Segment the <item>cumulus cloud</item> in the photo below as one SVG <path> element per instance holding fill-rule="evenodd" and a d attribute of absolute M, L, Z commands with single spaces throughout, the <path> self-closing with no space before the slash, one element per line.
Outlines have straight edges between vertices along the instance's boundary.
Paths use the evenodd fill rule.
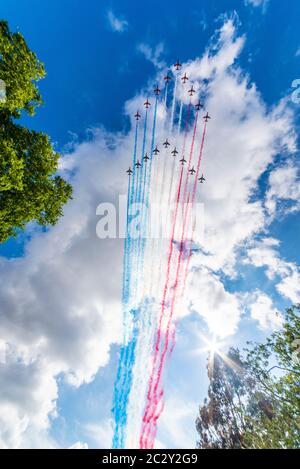
<path fill-rule="evenodd" d="M 94 129 L 89 141 L 79 144 L 75 141 L 70 154 L 64 156 L 60 169 L 63 175 L 69 177 L 74 187 L 74 199 L 67 206 L 59 223 L 47 232 L 34 234 L 26 246 L 25 256 L 20 259 L 8 260 L 0 257 L 0 334 L 1 354 L 0 379 L 0 440 L 2 447 L 38 446 L 35 436 L 38 432 L 46 432 L 57 412 L 58 377 L 76 386 L 90 382 L 100 367 L 108 365 L 110 345 L 119 341 L 121 324 L 120 308 L 123 240 L 99 240 L 96 235 L 96 207 L 101 202 L 118 203 L 119 192 L 125 194 L 127 182 L 123 172 L 130 165 L 134 127 L 126 134 L 111 134 L 102 129 Z M 242 311 L 239 295 L 226 291 L 222 278 L 226 275 L 233 277 L 237 275 L 240 248 L 268 226 L 264 201 L 253 198 L 259 179 L 278 153 L 284 149 L 287 153 L 294 150 L 293 117 L 283 102 L 268 111 L 256 87 L 236 63 L 246 38 L 237 36 L 234 20 L 228 19 L 218 33 L 218 37 L 201 57 L 183 65 L 200 97 L 205 99 L 205 106 L 213 118 L 209 125 L 203 160 L 203 169 L 207 182 L 198 195 L 205 206 L 205 237 L 200 246 L 201 251 L 192 257 L 188 297 L 190 302 L 180 315 L 196 312 L 205 320 L 212 331 L 223 337 L 236 332 Z M 274 264 L 283 271 L 277 287 L 283 295 L 296 298 L 297 267 L 280 260 L 278 254 L 267 257 L 270 251 L 276 251 L 275 246 L 260 246 L 265 251 L 264 264 L 271 273 Z M 145 100 L 142 92 L 126 104 L 124 111 L 132 116 Z M 162 66 L 161 49 L 150 52 L 144 49 L 158 67 Z M 255 252 L 248 252 L 248 261 L 255 265 Z M 159 106 L 158 120 L 164 119 L 163 106 Z M 159 141 L 166 136 L 158 131 Z M 197 148 L 201 137 L 200 133 L 197 137 Z M 270 316 L 265 303 L 265 315 Z"/>
<path fill-rule="evenodd" d="M 251 295 L 251 301 L 249 306 L 250 312 L 252 319 L 258 321 L 260 328 L 264 330 L 272 330 L 280 328 L 282 324 L 282 318 L 279 314 L 274 307 L 272 300 L 269 296 L 264 293 L 260 291 L 256 291 L 255 293 Z"/>
<path fill-rule="evenodd" d="M 237 327 L 241 312 L 240 303 L 237 295 L 230 293 L 226 291 L 222 282 L 219 277 L 205 268 L 195 267 L 191 278 L 188 298 L 189 298 L 191 310 L 196 311 L 200 314 L 207 324 L 210 330 L 219 337 L 225 337 L 234 333 Z"/>
<path fill-rule="evenodd" d="M 272 216 L 278 209 L 281 202 L 285 203 L 288 202 L 288 205 L 282 207 L 285 212 L 294 212 L 300 210 L 300 186 L 299 181 L 298 168 L 291 163 L 275 169 L 271 172 L 269 179 L 269 187 L 266 198 L 266 202 L 265 206 Z"/>
<path fill-rule="evenodd" d="M 138 52 L 142 53 L 148 61 L 150 61 L 156 68 L 160 69 L 165 67 L 166 65 L 165 61 L 161 58 L 162 55 L 164 51 L 164 44 L 160 42 L 157 46 L 153 47 L 145 43 L 139 43 L 137 47 Z"/>
<path fill-rule="evenodd" d="M 300 275 L 299 268 L 295 264 L 289 263 L 290 271 L 289 275 L 285 276 L 277 285 L 276 287 L 279 292 L 280 293 L 287 298 L 294 304 L 300 304 Z"/>
<path fill-rule="evenodd" d="M 108 10 L 107 15 L 107 17 L 108 23 L 111 29 L 115 32 L 121 33 L 127 30 L 128 28 L 128 23 L 126 19 L 120 18 L 117 17 L 112 10 Z"/>
<path fill-rule="evenodd" d="M 270 280 L 274 280 L 277 291 L 286 298 L 295 304 L 300 302 L 300 274 L 299 267 L 295 263 L 286 261 L 280 257 L 278 250 L 279 245 L 279 241 L 271 238 L 266 238 L 256 242 L 248 251 L 246 260 L 243 262 L 259 267 L 265 267 L 267 276 Z"/>
<path fill-rule="evenodd" d="M 221 335 L 228 335 L 236 330 L 241 314 L 240 299 L 238 295 L 227 293 L 216 273 L 220 271 L 231 277 L 235 277 L 238 273 L 240 249 L 247 245 L 248 240 L 268 227 L 268 223 L 263 201 L 253 197 L 258 187 L 260 177 L 274 160 L 277 153 L 284 150 L 291 153 L 295 151 L 295 137 L 292 126 L 292 116 L 283 101 L 270 111 L 267 110 L 256 87 L 235 63 L 245 41 L 245 37 L 237 37 L 233 20 L 228 20 L 219 31 L 220 38 L 217 44 L 213 44 L 214 55 L 209 48 L 201 59 L 185 64 L 183 68 L 192 79 L 202 95 L 206 97 L 206 107 L 213 117 L 209 125 L 204 151 L 203 168 L 208 183 L 201 189 L 201 199 L 205 207 L 205 236 L 200 254 L 193 256 L 192 279 L 188 297 L 194 298 L 196 291 L 201 300 L 196 301 L 196 309 L 206 320 L 214 331 Z M 203 84 L 203 79 L 211 80 L 206 90 Z M 199 289 L 193 284 L 199 282 Z"/>
<path fill-rule="evenodd" d="M 67 381 L 76 386 L 92 380 L 99 367 L 107 364 L 111 342 L 118 342 L 121 324 L 119 299 L 120 295 L 122 241 L 99 240 L 96 235 L 96 208 L 99 202 L 113 200 L 115 188 L 126 184 L 117 168 L 117 159 L 111 158 L 115 151 L 108 148 L 105 135 L 100 132 L 93 142 L 82 144 L 72 156 L 76 175 L 73 180 L 75 192 L 74 201 L 66 207 L 64 215 L 59 224 L 45 233 L 36 234 L 27 246 L 24 258 L 12 261 L 0 258 L 1 285 L 0 292 L 1 316 L 1 340 L 7 347 L 1 355 L 0 379 L 1 385 L 0 399 L 1 415 L 8 415 L 8 409 L 15 409 L 7 423 L 11 430 L 2 425 L 0 432 L 4 429 L 2 446 L 20 446 L 22 434 L 40 429 L 48 429 L 51 415 L 55 414 L 58 386 L 56 377 L 62 373 Z M 104 188 L 100 182 L 109 164 L 114 174 Z M 99 153 L 102 157 L 99 162 Z"/>

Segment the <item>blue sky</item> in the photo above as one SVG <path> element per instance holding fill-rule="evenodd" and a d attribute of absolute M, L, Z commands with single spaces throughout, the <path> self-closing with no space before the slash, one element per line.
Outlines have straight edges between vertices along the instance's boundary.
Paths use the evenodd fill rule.
<path fill-rule="evenodd" d="M 120 131 L 128 126 L 128 120 L 124 114 L 124 103 L 135 94 L 136 90 L 144 86 L 156 69 L 139 50 L 139 44 L 146 44 L 154 48 L 161 43 L 164 47 L 163 57 L 166 63 L 171 64 L 177 56 L 183 61 L 197 56 L 203 52 L 222 17 L 225 13 L 237 11 L 242 31 L 247 34 L 247 42 L 240 58 L 241 65 L 246 69 L 262 94 L 265 102 L 271 105 L 292 91 L 291 84 L 297 76 L 300 60 L 296 53 L 299 47 L 297 30 L 300 14 L 296 1 L 292 1 L 288 9 L 278 0 L 269 1 L 264 15 L 262 7 L 249 7 L 241 0 L 202 1 L 200 7 L 198 1 L 191 1 L 188 9 L 180 2 L 172 2 L 172 8 L 166 3 L 145 1 L 142 7 L 134 2 L 103 2 L 91 0 L 88 8 L 82 8 L 82 2 L 72 0 L 47 2 L 43 7 L 38 0 L 26 2 L 1 0 L 1 15 L 8 20 L 12 29 L 19 29 L 24 35 L 29 45 L 46 65 L 47 76 L 39 85 L 45 104 L 38 110 L 34 119 L 24 117 L 24 123 L 30 127 L 47 132 L 60 152 L 74 137 L 80 141 L 87 138 L 86 132 L 89 127 L 102 126 L 111 131 Z M 123 33 L 113 31 L 107 17 L 109 10 L 129 24 Z M 22 235 L 17 242 L 9 241 L 7 245 L 0 247 L 0 253 L 17 255 L 22 254 Z"/>
<path fill-rule="evenodd" d="M 178 58 L 184 62 L 201 57 L 209 44 L 215 42 L 216 32 L 228 17 L 233 17 L 237 36 L 247 38 L 238 58 L 238 65 L 255 85 L 266 112 L 272 111 L 283 98 L 295 131 L 299 122 L 299 106 L 291 101 L 292 81 L 300 77 L 299 1 L 291 0 L 288 6 L 279 0 L 260 1 L 224 0 L 199 0 L 163 2 L 157 0 L 140 2 L 91 0 L 85 4 L 76 0 L 41 2 L 37 0 L 1 0 L 1 17 L 8 20 L 12 30 L 19 29 L 32 49 L 45 64 L 47 76 L 39 85 L 45 102 L 33 118 L 23 117 L 24 125 L 47 132 L 58 150 L 82 158 L 94 165 L 99 157 L 98 186 L 105 185 L 105 176 L 101 176 L 101 137 L 87 131 L 92 128 L 115 135 L 130 130 L 130 121 L 124 104 L 139 95 L 140 91 L 155 80 L 157 69 L 162 63 L 171 64 Z M 70 349 L 63 351 L 62 365 L 55 345 L 45 356 L 55 357 L 53 367 L 45 377 L 45 386 L 52 389 L 42 411 L 28 411 L 29 422 L 23 432 L 18 413 L 22 407 L 20 403 L 9 402 L 15 432 L 9 429 L 10 439 L 0 439 L 3 446 L 37 446 L 50 445 L 66 447 L 81 441 L 92 447 L 108 446 L 110 430 L 110 406 L 118 352 L 117 302 L 116 297 L 122 245 L 117 245 L 114 274 L 110 279 L 113 300 L 102 300 L 107 306 L 104 318 L 97 318 L 97 298 L 87 302 L 88 308 L 96 308 L 91 320 L 106 334 L 99 349 L 95 344 L 96 339 L 87 332 L 88 347 L 82 353 L 91 353 L 93 365 L 88 372 L 80 368 L 74 372 L 68 355 L 79 349 L 83 339 L 73 326 Z M 300 259 L 298 245 L 300 225 L 298 179 L 293 176 L 293 168 L 299 168 L 297 152 L 280 151 L 258 178 L 253 199 L 275 201 L 276 208 L 268 208 L 269 221 L 241 245 L 236 275 L 230 275 L 224 267 L 214 269 L 226 292 L 232 293 L 245 307 L 238 329 L 225 341 L 243 347 L 247 339 L 263 339 L 272 328 L 263 328 L 251 315 L 251 304 L 260 305 L 263 314 L 287 307 L 300 292 L 295 285 Z M 184 436 L 183 445 L 192 446 L 196 437 L 194 426 L 196 404 L 206 395 L 205 354 L 197 353 L 199 337 L 194 331 L 208 331 L 206 318 L 195 314 L 197 299 L 191 314 L 183 318 L 178 327 L 178 341 L 168 372 L 166 385 L 169 409 L 162 419 L 158 439 L 162 445 L 178 447 Z M 49 251 L 44 232 L 29 226 L 28 232 L 0 246 L 4 267 L 13 279 L 25 272 L 29 283 L 43 263 L 51 265 L 62 252 L 70 262 L 65 271 L 62 286 L 67 292 L 63 305 L 57 300 L 57 310 L 71 309 L 68 288 L 75 271 L 80 278 L 83 256 L 86 264 L 83 292 L 77 299 L 84 310 L 84 292 L 88 295 L 90 284 L 97 283 L 88 228 L 81 235 L 81 239 L 70 257 L 64 244 Z M 50 295 L 38 300 L 38 307 L 47 309 L 51 295 L 65 295 L 55 287 L 55 269 L 50 269 L 38 288 Z M 76 196 L 85 193 L 88 178 L 82 162 L 77 164 Z M 181 401 L 186 403 L 176 422 L 171 420 L 171 414 Z M 88 226 L 95 225 L 95 205 L 87 209 Z M 26 290 L 26 284 L 19 289 L 14 279 L 15 291 L 10 295 L 18 297 Z M 30 386 L 32 374 L 28 373 L 28 400 L 32 399 L 34 385 Z M 77 219 L 70 206 L 68 218 L 76 227 Z M 279 240 L 279 244 L 261 245 L 264 238 Z M 99 267 L 99 283 L 106 272 L 102 263 Z M 67 384 L 65 376 L 77 374 L 77 378 Z M 70 317 L 62 319 L 61 328 L 68 327 Z M 56 235 L 54 230 L 48 239 L 51 246 Z M 106 193 L 100 187 L 97 201 Z M 293 204 L 293 212 L 286 209 L 286 203 Z M 32 259 L 32 268 L 25 265 L 27 259 Z M 46 326 L 41 337 L 47 342 Z M 3 297 L 4 308 L 10 303 Z M 62 333 L 58 322 L 56 334 Z M 101 353 L 101 361 L 97 363 L 96 356 Z M 34 401 L 42 399 L 40 391 Z M 22 344 L 20 353 L 26 355 Z"/>
<path fill-rule="evenodd" d="M 109 130 L 123 129 L 124 124 L 123 105 L 149 78 L 154 71 L 153 66 L 136 50 L 139 43 L 155 46 L 161 42 L 165 45 L 164 60 L 171 64 L 178 55 L 183 62 L 202 53 L 215 30 L 219 16 L 229 11 L 237 11 L 243 30 L 247 35 L 247 44 L 242 54 L 241 59 L 262 93 L 266 102 L 271 104 L 287 93 L 299 68 L 299 57 L 295 57 L 299 44 L 297 29 L 300 15 L 296 0 L 289 2 L 289 8 L 277 0 L 270 1 L 265 15 L 260 7 L 254 8 L 245 5 L 242 0 L 218 0 L 190 1 L 188 7 L 181 1 L 163 2 L 146 0 L 142 3 L 123 1 L 108 2 L 91 0 L 87 9 L 77 0 L 54 1 L 43 4 L 37 0 L 33 1 L 1 0 L 1 15 L 9 20 L 12 29 L 20 28 L 30 46 L 46 65 L 47 78 L 39 84 L 46 104 L 29 123 L 36 128 L 42 129 L 49 133 L 60 148 L 70 140 L 69 131 L 77 134 L 83 139 L 86 127 L 102 124 Z M 119 17 L 129 22 L 125 33 L 114 33 L 108 25 L 107 13 L 110 9 Z"/>

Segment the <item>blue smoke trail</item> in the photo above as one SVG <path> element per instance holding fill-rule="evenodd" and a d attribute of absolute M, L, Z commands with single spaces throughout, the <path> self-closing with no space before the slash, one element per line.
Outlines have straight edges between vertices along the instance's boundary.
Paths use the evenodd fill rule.
<path fill-rule="evenodd" d="M 132 183 L 128 187 L 127 212 L 127 228 L 125 240 L 124 251 L 123 292 L 122 296 L 124 320 L 124 343 L 121 348 L 116 381 L 115 381 L 112 412 L 115 420 L 115 425 L 112 448 L 123 448 L 124 446 L 126 423 L 127 425 L 127 410 L 129 397 L 132 381 L 132 376 L 135 359 L 135 351 L 138 334 L 137 319 L 140 312 L 136 305 L 131 305 L 135 308 L 128 311 L 132 294 L 134 294 L 132 280 L 138 281 L 137 273 L 142 273 L 143 259 L 145 248 L 144 232 L 141 232 L 138 240 L 131 239 L 129 229 L 131 218 L 129 214 L 130 205 L 135 201 L 144 203 L 146 197 L 146 207 L 149 207 L 149 187 L 151 179 L 151 171 L 155 137 L 158 97 L 156 97 L 152 131 L 151 150 L 149 162 L 142 165 L 142 173 L 141 177 L 137 178 L 138 182 L 136 185 L 136 175 L 137 171 L 135 165 L 137 158 L 138 122 L 136 126 L 134 147 L 133 164 L 133 172 Z M 146 110 L 142 148 L 142 159 L 145 152 L 148 114 Z M 132 271 L 132 263 L 136 256 L 140 264 L 137 272 Z M 144 220 L 144 214 L 142 214 L 141 230 Z"/>
<path fill-rule="evenodd" d="M 129 225 L 130 225 L 129 218 L 129 208 L 133 203 L 136 186 L 135 182 L 136 178 L 136 169 L 135 165 L 137 160 L 137 151 L 138 129 L 138 120 L 136 124 L 134 145 L 133 162 L 133 171 L 131 189 L 129 192 L 127 200 L 127 222 L 125 242 L 124 249 L 124 253 L 125 269 L 123 273 L 123 287 L 122 302 L 123 306 L 128 304 L 129 300 L 130 284 L 131 279 L 130 272 L 131 274 L 131 269 L 130 262 L 131 264 L 130 254 L 130 250 L 132 241 L 130 236 Z"/>
<path fill-rule="evenodd" d="M 145 155 L 146 141 L 147 128 L 148 116 L 148 110 L 146 110 L 144 125 L 143 139 L 142 146 L 142 159 Z M 142 168 L 142 177 L 141 177 L 139 186 L 138 191 L 138 202 L 141 202 L 141 192 L 143 184 L 143 182 L 148 162 L 144 162 Z M 145 167 L 145 171 L 144 169 Z"/>
<path fill-rule="evenodd" d="M 130 296 L 136 300 L 137 285 L 139 278 L 139 238 L 137 239 L 130 239 L 130 250 L 129 254 L 131 261 L 130 272 L 133 282 L 130 283 Z M 131 385 L 131 381 L 125 375 L 123 386 L 123 394 L 124 404 L 126 408 L 129 395 Z M 136 202 L 140 203 L 142 183 L 145 164 L 142 164 L 142 174 L 138 177 L 136 194 L 135 201 Z M 148 115 L 148 111 L 146 110 L 144 125 L 143 138 L 142 146 L 141 161 L 142 161 L 145 150 L 146 142 L 147 127 Z M 133 364 L 126 362 L 125 372 L 130 369 Z M 134 304 L 130 301 L 134 308 L 137 308 L 137 304 Z M 128 356 L 130 356 L 130 351 L 128 348 Z M 137 147 L 135 142 L 135 153 Z M 129 347 L 133 345 L 130 343 Z"/>
<path fill-rule="evenodd" d="M 148 162 L 144 161 L 142 167 L 142 172 L 141 177 L 139 181 L 139 184 L 137 194 L 138 194 L 137 199 L 138 203 L 142 203 L 142 188 L 144 187 L 144 183 L 145 177 L 147 170 Z M 145 119 L 144 124 L 143 138 L 142 147 L 142 159 L 145 155 L 146 141 L 147 132 L 148 116 L 148 110 L 146 109 Z M 138 260 L 137 271 L 137 275 L 138 273 L 140 278 L 141 273 L 140 271 L 139 273 L 140 250 L 140 242 L 142 225 L 141 223 L 139 237 L 136 244 L 136 255 Z M 140 218 L 142 218 L 141 215 L 143 214 L 140 214 Z"/>
<path fill-rule="evenodd" d="M 129 324 L 133 321 L 134 325 L 134 311 L 128 311 L 130 297 L 132 274 L 131 270 L 132 266 L 131 250 L 132 244 L 129 227 L 130 223 L 129 209 L 134 200 L 136 181 L 136 169 L 135 164 L 137 160 L 138 122 L 137 120 L 135 132 L 133 159 L 133 174 L 131 184 L 129 179 L 127 199 L 127 215 L 126 232 L 124 244 L 123 271 L 123 289 L 122 294 L 124 338 L 124 344 L 121 348 L 118 369 L 114 387 L 113 404 L 112 412 L 115 420 L 115 427 L 113 439 L 113 448 L 123 447 L 124 443 L 124 429 L 126 425 L 126 421 L 127 415 L 126 411 L 127 403 L 126 398 L 124 400 L 124 386 L 126 385 L 127 365 L 132 359 L 133 350 L 135 346 L 135 341 L 136 332 L 133 326 L 133 339 L 129 343 L 127 337 Z"/>
<path fill-rule="evenodd" d="M 138 317 L 139 311 L 136 304 L 131 301 L 131 305 L 136 309 L 129 311 L 133 320 L 133 325 L 132 338 L 126 345 L 122 347 L 120 360 L 123 364 L 122 368 L 123 372 L 123 379 L 121 385 L 121 392 L 119 393 L 118 400 L 115 404 L 119 406 L 122 410 L 120 414 L 113 441 L 114 447 L 122 448 L 124 444 L 125 433 L 125 429 L 127 421 L 127 411 L 128 403 L 132 382 L 132 374 L 135 361 L 135 355 L 134 350 L 136 346 L 138 331 L 136 323 Z M 130 239 L 130 246 L 129 255 L 131 259 L 130 262 L 130 270 L 129 274 L 134 282 L 130 282 L 130 290 L 129 294 L 136 301 L 137 284 L 139 279 L 139 238 L 137 239 Z M 145 162 L 142 166 L 142 174 L 138 179 L 135 202 L 140 202 L 144 167 L 147 167 Z M 145 152 L 148 115 L 148 111 L 146 110 L 144 125 L 142 148 L 141 162 Z M 137 146 L 135 141 L 135 155 Z M 124 328 L 128 329 L 128 324 L 126 324 Z"/>
<path fill-rule="evenodd" d="M 138 333 L 138 329 L 136 325 L 136 320 L 139 310 L 135 310 L 130 312 L 134 316 L 133 321 L 133 328 L 131 340 L 126 343 L 121 351 L 119 365 L 121 371 L 118 370 L 118 392 L 115 393 L 113 403 L 113 412 L 115 419 L 115 430 L 113 440 L 113 448 L 124 448 L 125 431 L 127 420 L 127 410 L 132 381 L 132 374 L 135 361 L 135 350 Z M 147 206 L 149 206 L 149 188 L 153 153 L 155 136 L 157 109 L 158 97 L 156 99 L 153 122 L 151 148 L 151 152 L 149 162 L 145 164 L 145 169 L 144 174 L 140 181 L 141 186 L 138 190 L 138 197 L 142 204 L 145 202 L 145 191 L 147 188 Z M 141 231 L 138 244 L 139 273 L 142 274 L 143 263 L 143 259 L 145 248 L 144 232 Z M 144 154 L 146 144 L 147 118 L 145 118 L 142 150 Z M 144 221 L 144 213 L 142 213 L 141 229 Z M 134 286 L 130 283 L 130 289 Z M 130 268 L 132 266 L 130 261 Z M 121 383 L 121 390 L 120 387 L 120 381 Z"/>
<path fill-rule="evenodd" d="M 134 362 L 135 352 L 138 334 L 138 329 L 136 326 L 137 320 L 136 322 L 135 317 L 139 311 L 132 311 L 134 318 L 133 338 L 129 342 L 121 347 L 119 362 L 118 377 L 121 378 L 120 368 L 126 372 L 127 378 L 127 382 L 129 382 L 129 391 L 122 389 L 126 397 L 125 399 L 119 400 L 120 393 L 114 393 L 113 404 L 113 413 L 115 420 L 115 426 L 112 444 L 112 448 L 124 448 L 125 431 L 127 420 L 127 409 L 129 393 L 132 380 L 133 366 L 128 367 L 124 370 L 124 364 Z"/>

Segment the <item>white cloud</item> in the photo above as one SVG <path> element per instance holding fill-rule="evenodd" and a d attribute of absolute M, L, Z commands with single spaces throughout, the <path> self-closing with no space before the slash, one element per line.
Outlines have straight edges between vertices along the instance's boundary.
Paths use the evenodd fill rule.
<path fill-rule="evenodd" d="M 112 427 L 112 423 L 109 419 L 105 419 L 100 423 L 90 423 L 85 425 L 83 430 L 89 440 L 91 440 L 94 448 L 102 449 L 109 448 L 111 444 L 113 434 Z"/>
<path fill-rule="evenodd" d="M 110 134 L 101 129 L 95 129 L 89 141 L 81 144 L 74 143 L 75 150 L 62 161 L 61 170 L 64 175 L 73 172 L 74 198 L 65 209 L 64 217 L 46 233 L 36 233 L 27 244 L 25 258 L 13 260 L 0 258 L 0 342 L 7 345 L 7 355 L 0 365 L 0 439 L 2 447 L 38 446 L 35 434 L 47 431 L 57 411 L 58 376 L 76 386 L 92 380 L 99 367 L 108 365 L 110 344 L 119 341 L 121 324 L 120 309 L 123 240 L 99 240 L 95 235 L 97 205 L 103 201 L 115 202 L 119 193 L 126 193 L 127 180 L 123 173 L 131 161 L 133 134 L 133 127 L 128 134 Z M 206 107 L 213 116 L 208 128 L 203 161 L 203 170 L 207 181 L 198 196 L 205 205 L 205 238 L 201 246 L 203 251 L 192 258 L 193 275 L 189 279 L 190 308 L 204 318 L 211 329 L 221 336 L 232 334 L 237 328 L 242 311 L 238 295 L 226 291 L 222 281 L 222 275 L 236 276 L 239 249 L 268 226 L 263 201 L 253 201 L 252 197 L 260 177 L 281 149 L 292 151 L 294 147 L 293 117 L 282 102 L 268 112 L 256 87 L 236 64 L 246 38 L 237 36 L 233 20 L 228 20 L 219 31 L 219 41 L 212 44 L 203 57 L 183 65 L 199 93 L 207 96 Z M 290 263 L 282 262 L 278 256 L 270 255 L 271 246 L 260 246 L 260 253 L 249 252 L 249 261 L 257 265 L 267 265 L 270 272 L 281 269 L 283 274 L 277 289 L 286 295 L 296 295 L 296 272 Z M 144 92 L 125 104 L 125 110 L 132 116 L 144 101 Z M 163 66 L 160 58 L 162 45 L 153 51 L 143 48 L 143 53 L 159 67 Z M 166 136 L 158 126 L 158 142 Z M 160 123 L 165 115 L 161 105 L 158 114 Z M 197 137 L 197 149 L 201 137 L 200 133 Z M 187 308 L 180 315 L 189 313 Z"/>
<path fill-rule="evenodd" d="M 277 248 L 279 244 L 277 240 L 267 238 L 257 242 L 248 250 L 245 262 L 258 267 L 265 267 L 267 276 L 270 280 L 274 280 L 277 291 L 282 295 L 295 304 L 300 302 L 300 273 L 299 268 L 295 263 L 286 261 L 280 258 Z"/>
<path fill-rule="evenodd" d="M 124 19 L 119 18 L 116 16 L 112 10 L 108 10 L 107 14 L 107 18 L 110 28 L 115 32 L 121 33 L 127 30 L 128 28 L 128 22 Z"/>
<path fill-rule="evenodd" d="M 153 48 L 147 44 L 143 43 L 141 43 L 137 46 L 137 50 L 144 55 L 147 60 L 153 63 L 153 65 L 159 69 L 164 68 L 166 65 L 165 61 L 161 58 L 162 53 L 163 55 L 164 49 L 164 45 L 163 43 L 159 43 L 156 47 Z"/>
<path fill-rule="evenodd" d="M 245 0 L 245 4 L 248 5 L 250 5 L 254 7 L 263 7 L 261 8 L 265 9 L 269 0 Z"/>
<path fill-rule="evenodd" d="M 123 241 L 100 241 L 96 236 L 96 207 L 101 200 L 113 199 L 114 188 L 127 184 L 119 172 L 117 158 L 113 164 L 111 158 L 113 151 L 107 148 L 104 134 L 100 132 L 93 142 L 82 144 L 72 156 L 77 172 L 73 182 L 75 191 L 74 200 L 66 207 L 64 216 L 57 225 L 46 233 L 36 234 L 27 246 L 25 257 L 11 262 L 3 258 L 0 259 L 1 284 L 0 291 L 1 317 L 1 341 L 8 346 L 0 367 L 0 408 L 4 409 L 1 415 L 7 415 L 10 408 L 16 409 L 7 423 L 11 429 L 0 426 L 0 436 L 3 440 L 2 446 L 24 446 L 23 435 L 31 445 L 30 436 L 37 429 L 47 429 L 50 423 L 49 416 L 55 413 L 58 388 L 56 376 L 63 374 L 65 379 L 76 386 L 92 380 L 99 367 L 108 364 L 110 343 L 119 341 L 120 325 L 120 306 L 121 256 Z M 98 184 L 107 169 L 108 157 L 115 176 L 108 178 L 105 187 Z M 123 147 L 128 151 L 126 142 Z M 99 162 L 99 153 L 103 156 Z"/>
<path fill-rule="evenodd" d="M 212 331 L 219 337 L 225 337 L 234 333 L 237 327 L 241 312 L 239 299 L 236 295 L 226 291 L 219 277 L 208 270 L 204 268 L 194 267 L 191 277 L 188 299 L 189 298 L 191 310 L 197 311 L 204 319 L 208 326 L 210 331 Z"/>
<path fill-rule="evenodd" d="M 300 304 L 300 273 L 298 268 L 294 265 L 290 263 L 290 274 L 282 279 L 277 286 L 277 290 L 284 296 L 290 300 L 294 304 Z"/>
<path fill-rule="evenodd" d="M 298 172 L 298 170 L 291 162 L 285 166 L 274 169 L 271 173 L 269 179 L 269 188 L 267 193 L 265 205 L 271 215 L 273 215 L 279 207 L 280 202 L 288 201 L 291 203 L 283 209 L 286 213 L 300 210 L 300 186 Z"/>
<path fill-rule="evenodd" d="M 220 30 L 221 41 L 214 45 L 215 55 L 209 49 L 201 59 L 194 61 L 183 66 L 188 75 L 192 77 L 196 87 L 205 95 L 208 90 L 209 96 L 206 102 L 206 107 L 212 115 L 204 150 L 203 169 L 208 183 L 201 188 L 201 200 L 205 206 L 205 238 L 202 246 L 203 252 L 193 256 L 194 279 L 191 283 L 192 288 L 187 296 L 192 298 L 196 296 L 196 309 L 206 320 L 214 332 L 221 335 L 231 334 L 236 330 L 242 311 L 238 295 L 229 294 L 224 288 L 218 274 L 213 274 L 220 271 L 232 277 L 236 276 L 238 271 L 239 249 L 256 234 L 266 229 L 268 222 L 264 208 L 263 200 L 250 200 L 257 188 L 259 178 L 282 148 L 292 153 L 295 149 L 295 136 L 292 129 L 292 117 L 284 102 L 280 102 L 277 107 L 268 112 L 255 85 L 250 83 L 248 77 L 238 68 L 234 64 L 243 46 L 245 38 L 236 36 L 234 20 L 229 20 Z M 211 80 L 206 91 L 203 85 L 203 78 Z M 199 289 L 192 283 L 199 282 Z"/>
<path fill-rule="evenodd" d="M 250 312 L 252 319 L 258 321 L 260 327 L 265 330 L 272 330 L 280 328 L 282 324 L 282 318 L 276 310 L 273 305 L 272 299 L 262 292 L 258 291 L 251 295 L 251 299 L 249 307 Z"/>
<path fill-rule="evenodd" d="M 173 396 L 166 400 L 165 408 L 161 418 L 159 434 L 158 435 L 158 440 L 155 445 L 155 448 L 170 448 L 187 449 L 191 448 L 191 442 L 196 440 L 196 434 L 195 425 L 191 427 L 191 421 L 194 420 L 198 410 L 198 403 L 194 403 L 189 400 L 183 398 L 183 396 Z"/>
<path fill-rule="evenodd" d="M 88 444 L 80 441 L 79 441 L 75 443 L 68 448 L 69 449 L 88 449 Z"/>

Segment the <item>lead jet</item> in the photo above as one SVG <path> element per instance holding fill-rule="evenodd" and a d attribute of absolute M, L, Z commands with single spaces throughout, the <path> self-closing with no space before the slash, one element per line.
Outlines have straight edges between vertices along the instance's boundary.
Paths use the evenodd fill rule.
<path fill-rule="evenodd" d="M 192 95 L 193 97 L 193 95 L 196 91 L 194 89 L 192 84 L 190 91 L 189 89 L 188 92 L 191 97 Z"/>
<path fill-rule="evenodd" d="M 157 144 L 155 148 L 153 151 L 153 152 L 156 156 L 160 151 L 157 147 Z"/>
<path fill-rule="evenodd" d="M 199 180 L 201 184 L 205 181 L 207 180 L 204 178 L 203 173 L 202 176 L 197 180 Z"/>
<path fill-rule="evenodd" d="M 167 74 L 164 78 L 164 79 L 166 83 L 167 84 L 172 78 Z"/>
<path fill-rule="evenodd" d="M 205 105 L 201 104 L 200 100 L 195 106 L 197 111 L 201 110 L 201 108 L 205 107 L 203 106 Z"/>
<path fill-rule="evenodd" d="M 145 101 L 144 105 L 146 108 L 147 110 L 151 104 L 148 99 L 147 97 L 146 103 Z"/>
<path fill-rule="evenodd" d="M 143 158 L 143 159 L 146 163 L 150 158 L 149 159 L 147 152 Z"/>
<path fill-rule="evenodd" d="M 181 160 L 180 161 L 180 162 L 182 165 L 182 166 L 187 162 L 183 156 Z"/>
<path fill-rule="evenodd" d="M 156 88 L 154 90 L 155 95 L 158 96 L 159 95 L 161 91 L 158 87 L 158 85 L 156 85 Z"/>
<path fill-rule="evenodd" d="M 129 176 L 131 176 L 131 175 L 133 172 L 129 166 L 129 169 L 126 171 Z"/>
<path fill-rule="evenodd" d="M 178 153 L 177 148 L 176 150 L 176 146 L 172 152 L 171 152 L 173 156 L 176 156 Z"/>
<path fill-rule="evenodd" d="M 141 164 L 138 159 L 136 163 L 135 162 L 135 167 L 138 168 L 142 167 L 141 166 Z"/>
<path fill-rule="evenodd" d="M 177 59 L 177 61 L 174 65 L 175 69 L 177 70 L 181 69 L 182 65 L 179 61 L 179 59 Z"/>
<path fill-rule="evenodd" d="M 196 172 L 194 168 L 194 165 L 189 171 L 189 173 L 193 175 L 193 174 L 197 173 Z"/>
<path fill-rule="evenodd" d="M 207 114 L 202 118 L 206 121 L 204 122 L 208 122 L 209 118 L 210 120 L 211 118 L 208 113 L 207 111 Z"/>
<path fill-rule="evenodd" d="M 171 145 L 170 144 L 167 138 L 166 140 L 163 144 L 165 148 L 169 148 L 167 147 Z"/>
<path fill-rule="evenodd" d="M 181 76 L 181 79 L 185 85 L 186 81 L 190 80 L 189 79 L 186 74 L 186 72 L 182 78 Z"/>
<path fill-rule="evenodd" d="M 134 116 L 137 121 L 140 119 L 141 115 L 138 110 L 137 112 Z"/>

